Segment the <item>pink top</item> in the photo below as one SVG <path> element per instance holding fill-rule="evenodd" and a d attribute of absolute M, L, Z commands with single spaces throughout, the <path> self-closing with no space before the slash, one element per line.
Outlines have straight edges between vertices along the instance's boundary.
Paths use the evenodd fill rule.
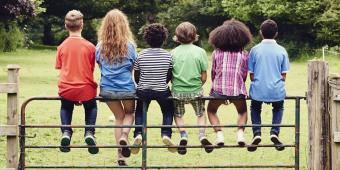
<path fill-rule="evenodd" d="M 247 51 L 237 52 L 224 52 L 220 50 L 216 49 L 212 54 L 212 71 L 211 69 L 212 87 L 211 92 L 214 91 L 221 95 L 232 96 L 247 95 L 247 91 L 245 86 L 245 82 L 247 77 L 248 69 L 248 55 Z"/>

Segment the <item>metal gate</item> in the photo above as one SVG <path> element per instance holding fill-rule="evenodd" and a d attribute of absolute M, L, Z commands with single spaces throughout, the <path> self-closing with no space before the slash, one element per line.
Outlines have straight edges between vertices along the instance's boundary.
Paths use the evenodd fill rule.
<path fill-rule="evenodd" d="M 196 128 L 205 127 L 209 128 L 216 127 L 230 128 L 241 127 L 286 127 L 295 128 L 295 140 L 294 144 L 287 144 L 282 146 L 287 147 L 295 147 L 295 160 L 294 164 L 282 165 L 277 164 L 273 165 L 182 165 L 178 166 L 164 165 L 147 165 L 147 148 L 168 148 L 168 146 L 158 145 L 147 145 L 147 129 L 152 128 L 171 127 L 176 128 L 180 126 L 167 125 L 147 125 L 147 119 L 146 108 L 144 104 L 143 117 L 143 125 L 120 126 L 112 125 L 60 125 L 26 124 L 26 107 L 30 102 L 40 100 L 60 100 L 60 97 L 33 97 L 28 99 L 22 104 L 21 111 L 20 137 L 20 156 L 18 169 L 22 170 L 25 169 L 50 169 L 54 168 L 65 169 L 70 168 L 91 169 L 110 169 L 117 168 L 140 169 L 157 169 L 180 168 L 256 168 L 293 168 L 298 170 L 300 165 L 299 154 L 300 150 L 299 146 L 300 142 L 300 100 L 307 98 L 300 96 L 288 96 L 285 100 L 295 100 L 295 124 L 279 124 L 245 125 L 241 126 L 235 125 L 223 125 L 219 126 L 205 125 L 207 126 L 189 125 L 181 126 L 187 128 Z M 40 146 L 26 145 L 25 141 L 27 128 L 59 128 L 61 127 L 84 128 L 84 127 L 107 128 L 118 128 L 127 127 L 131 128 L 136 127 L 142 127 L 142 145 L 137 147 L 142 147 L 142 164 L 139 166 L 99 166 L 67 165 L 26 165 L 25 157 L 26 151 L 25 153 L 26 148 L 34 149 L 51 148 L 59 148 L 62 146 L 56 146 L 48 145 Z M 229 97 L 218 98 L 212 97 L 205 97 L 197 98 L 197 100 L 221 100 L 242 99 L 239 97 L 231 96 Z M 120 148 L 120 145 L 97 145 L 98 148 Z M 214 144 L 213 148 L 238 148 L 238 145 L 233 145 L 215 146 Z M 71 145 L 70 148 L 87 148 L 92 146 L 82 145 Z M 187 145 L 186 148 L 202 148 L 202 145 Z M 96 100 L 104 101 L 113 100 L 118 100 L 116 99 L 104 99 L 97 96 Z M 258 145 L 258 147 L 275 147 L 275 145 Z M 130 100 L 132 99 L 137 100 L 137 98 L 129 98 L 123 100 Z M 133 148 L 137 146 L 129 145 L 127 147 Z M 169 100 L 177 100 L 174 98 L 169 98 Z M 248 144 L 244 147 L 250 146 Z"/>

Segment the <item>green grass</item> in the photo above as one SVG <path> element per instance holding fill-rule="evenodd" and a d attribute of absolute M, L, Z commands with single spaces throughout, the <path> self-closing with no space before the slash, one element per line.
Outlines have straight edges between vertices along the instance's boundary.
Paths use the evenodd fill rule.
<path fill-rule="evenodd" d="M 251 153 L 247 152 L 245 148 L 226 148 L 224 149 L 217 149 L 213 152 L 209 154 L 205 153 L 203 149 L 189 149 L 187 154 L 184 157 L 177 154 L 170 153 L 165 149 L 152 149 L 148 150 L 148 165 L 218 165 L 259 164 L 294 164 L 294 148 L 288 148 L 282 152 L 278 152 L 273 148 L 258 148 L 257 152 Z M 57 89 L 58 71 L 54 70 L 55 50 L 23 50 L 15 52 L 9 53 L 0 53 L 0 82 L 4 84 L 7 80 L 7 75 L 6 68 L 7 64 L 17 64 L 21 66 L 20 73 L 20 103 L 31 96 L 57 96 Z M 116 149 L 101 149 L 99 154 L 93 156 L 88 154 L 86 149 L 74 149 L 68 154 L 61 153 L 58 149 L 27 149 L 26 165 L 115 165 L 116 157 Z M 27 107 L 27 124 L 59 124 L 59 109 L 60 105 L 59 101 L 34 101 Z M 291 63 L 291 69 L 287 77 L 286 87 L 289 96 L 304 96 L 307 89 L 307 64 L 306 60 L 299 60 Z M 28 135 L 37 134 L 37 138 L 27 139 L 27 145 L 58 145 L 60 136 L 59 129 L 30 129 L 26 131 Z M 301 169 L 307 169 L 307 146 L 308 134 L 307 109 L 305 101 L 301 101 L 301 130 L 300 161 Z M 234 106 L 222 106 L 218 112 L 222 122 L 225 124 L 235 124 L 237 115 Z M 114 129 L 98 129 L 96 134 L 98 144 L 114 144 Z M 112 114 L 104 103 L 98 103 L 99 108 L 97 125 L 113 124 L 113 122 L 109 122 L 109 118 Z M 152 101 L 148 114 L 148 123 L 155 125 L 161 124 L 161 112 L 158 106 Z M 283 124 L 294 124 L 294 101 L 286 101 Z M 148 129 L 148 144 L 158 145 L 161 144 L 160 133 L 160 129 Z M 291 128 L 282 128 L 281 137 L 285 144 L 294 144 L 294 130 Z M 6 120 L 6 94 L 0 94 L 0 124 L 5 124 Z M 340 72 L 340 57 L 327 57 L 330 68 L 330 72 Z M 0 137 L 0 167 L 5 167 L 6 137 Z M 84 124 L 83 108 L 77 106 L 74 113 L 73 124 Z M 224 129 L 225 139 L 227 144 L 235 144 L 235 135 L 236 129 Z M 83 145 L 83 129 L 76 129 L 72 140 L 72 144 Z M 196 120 L 192 108 L 187 105 L 185 117 L 187 124 L 196 124 Z M 262 116 L 264 123 L 271 124 L 271 108 L 265 104 Z M 129 165 L 141 165 L 141 154 L 133 155 L 126 160 Z M 198 144 L 197 129 L 189 129 L 189 144 Z M 263 144 L 270 144 L 268 128 L 263 128 Z M 246 139 L 248 143 L 252 140 L 251 128 L 246 128 Z M 212 129 L 207 129 L 207 135 L 210 140 L 214 141 L 215 137 Z M 177 143 L 179 136 L 178 132 L 174 129 L 173 139 Z M 210 87 L 209 81 L 204 86 L 206 96 Z M 100 74 L 97 67 L 95 76 L 98 83 Z M 130 141 L 132 141 L 132 135 L 130 132 Z"/>

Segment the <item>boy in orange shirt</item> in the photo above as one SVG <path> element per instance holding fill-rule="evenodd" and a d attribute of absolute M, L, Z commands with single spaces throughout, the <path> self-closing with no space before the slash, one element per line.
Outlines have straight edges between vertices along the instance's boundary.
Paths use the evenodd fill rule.
<path fill-rule="evenodd" d="M 95 63 L 95 46 L 91 43 L 83 38 L 82 38 L 81 34 L 83 27 L 83 15 L 80 11 L 72 10 L 65 15 L 65 27 L 69 32 L 69 37 L 66 39 L 58 46 L 57 51 L 56 63 L 55 68 L 60 70 L 60 75 L 58 85 L 59 90 L 58 93 L 61 98 L 61 105 L 60 116 L 62 125 L 71 125 L 72 117 L 74 106 L 83 104 L 85 112 L 85 125 L 95 125 L 97 114 L 97 105 L 95 100 L 97 84 L 93 78 L 93 74 Z M 61 127 L 62 134 L 60 151 L 65 152 L 69 152 L 70 150 L 69 146 L 71 141 L 72 133 L 72 129 L 68 127 Z M 94 135 L 95 129 L 87 127 L 85 129 L 85 143 L 93 147 L 88 148 L 89 153 L 94 154 L 98 153 L 99 149 L 95 146 L 96 144 Z"/>

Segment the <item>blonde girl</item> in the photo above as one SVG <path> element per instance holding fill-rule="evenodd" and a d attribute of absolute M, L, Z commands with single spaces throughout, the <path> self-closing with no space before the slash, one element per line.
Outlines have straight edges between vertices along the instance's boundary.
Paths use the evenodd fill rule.
<path fill-rule="evenodd" d="M 135 100 L 118 100 L 121 99 L 135 97 L 135 85 L 132 79 L 132 69 L 137 56 L 135 45 L 127 17 L 123 12 L 117 9 L 114 9 L 109 11 L 103 19 L 98 34 L 98 38 L 99 42 L 96 48 L 96 61 L 100 68 L 101 73 L 100 88 L 100 96 L 104 98 L 117 99 L 117 100 L 106 102 L 108 106 L 115 116 L 115 125 L 132 125 L 134 121 L 134 116 Z M 126 164 L 124 157 L 130 157 L 130 149 L 123 146 L 128 144 L 128 135 L 131 128 L 115 128 L 115 141 L 124 147 L 118 149 L 118 159 L 117 161 L 118 165 L 125 166 Z"/>

